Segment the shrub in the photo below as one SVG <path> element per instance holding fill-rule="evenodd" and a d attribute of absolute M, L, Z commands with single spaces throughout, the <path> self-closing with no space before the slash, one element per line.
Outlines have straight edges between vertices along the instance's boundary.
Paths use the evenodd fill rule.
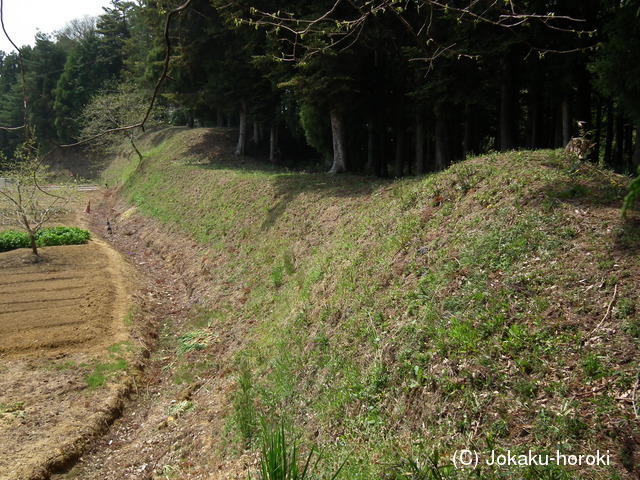
<path fill-rule="evenodd" d="M 60 226 L 56 227 L 44 228 L 36 233 L 36 245 L 39 247 L 65 245 L 76 245 L 86 243 L 91 237 L 90 232 L 74 227 L 67 227 Z M 0 233 L 0 253 L 19 248 L 30 248 L 29 236 L 24 232 L 11 230 Z"/>
<path fill-rule="evenodd" d="M 36 242 L 38 246 L 78 245 L 86 243 L 91 237 L 90 233 L 77 227 L 67 227 L 59 226 L 40 230 L 36 235 Z"/>
<path fill-rule="evenodd" d="M 4 252 L 15 249 L 20 248 L 29 248 L 29 241 L 28 237 L 26 233 L 12 230 L 8 231 L 2 232 L 0 234 L 0 252 Z"/>
<path fill-rule="evenodd" d="M 638 171 L 639 176 L 634 179 L 629 185 L 627 194 L 624 200 L 622 210 L 624 216 L 627 212 L 633 208 L 634 204 L 640 197 L 640 168 L 639 166 Z"/>

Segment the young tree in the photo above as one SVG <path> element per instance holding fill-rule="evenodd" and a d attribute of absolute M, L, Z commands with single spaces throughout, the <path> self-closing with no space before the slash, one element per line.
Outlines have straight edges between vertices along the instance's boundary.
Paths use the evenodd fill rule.
<path fill-rule="evenodd" d="M 134 124 L 143 118 L 149 106 L 148 102 L 149 94 L 133 83 L 125 82 L 118 85 L 112 90 L 105 90 L 93 96 L 83 110 L 81 117 L 82 129 L 80 133 L 80 139 L 93 138 L 92 148 L 108 153 L 114 149 L 119 148 L 123 141 L 128 141 L 141 162 L 143 157 L 136 144 L 137 133 L 142 132 L 141 128 L 122 130 L 118 131 L 120 127 Z M 147 126 L 153 126 L 162 116 L 162 110 L 156 107 L 149 118 Z M 113 134 L 100 135 L 102 132 L 117 131 Z"/>
<path fill-rule="evenodd" d="M 33 255 L 37 258 L 39 254 L 36 242 L 36 236 L 47 221 L 64 210 L 65 205 L 70 201 L 74 185 L 66 185 L 58 186 L 54 189 L 46 185 L 47 177 L 46 170 L 42 163 L 42 159 L 38 158 L 34 140 L 28 140 L 15 151 L 14 158 L 9 162 L 3 157 L 0 167 L 0 177 L 4 179 L 3 183 L 0 187 L 0 214 L 5 224 L 17 226 L 25 231 L 29 238 Z"/>

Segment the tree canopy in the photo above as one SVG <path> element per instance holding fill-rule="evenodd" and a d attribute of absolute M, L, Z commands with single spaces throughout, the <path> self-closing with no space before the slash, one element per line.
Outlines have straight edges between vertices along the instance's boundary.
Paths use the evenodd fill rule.
<path fill-rule="evenodd" d="M 637 133 L 640 120 L 640 74 L 636 73 L 640 26 L 639 1 L 555 2 L 549 0 L 472 2 L 386 0 L 299 2 L 192 0 L 180 3 L 173 0 L 113 1 L 97 19 L 77 19 L 52 38 L 39 34 L 33 46 L 21 49 L 27 87 L 23 93 L 17 53 L 0 54 L 0 127 L 17 127 L 23 124 L 23 95 L 28 100 L 28 117 L 41 146 L 77 142 L 95 117 L 87 109 L 93 98 L 123 94 L 120 85 L 130 85 L 139 94 L 151 96 L 163 67 L 166 73 L 156 101 L 164 107 L 166 122 L 191 126 L 221 126 L 239 128 L 237 154 L 250 153 L 293 164 L 315 154 L 334 172 L 347 171 L 395 177 L 441 169 L 471 153 L 522 148 L 559 148 L 584 131 L 596 145 L 589 159 L 604 162 L 623 172 L 634 172 L 640 163 L 640 150 Z M 19 130 L 0 130 L 0 151 L 11 152 L 25 139 Z M 179 7 L 176 18 L 165 31 L 166 13 Z"/>

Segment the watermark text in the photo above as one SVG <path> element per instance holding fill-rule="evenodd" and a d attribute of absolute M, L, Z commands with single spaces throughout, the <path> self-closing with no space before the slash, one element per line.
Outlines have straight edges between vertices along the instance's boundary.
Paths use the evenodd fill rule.
<path fill-rule="evenodd" d="M 452 460 L 456 469 L 474 469 L 481 465 L 494 466 L 547 466 L 551 465 L 558 466 L 609 466 L 611 462 L 609 450 L 605 452 L 599 450 L 590 454 L 569 454 L 563 453 L 559 450 L 549 453 L 537 453 L 531 450 L 523 453 L 521 452 L 515 453 L 509 450 L 501 451 L 478 452 L 473 450 L 464 449 L 456 451 L 452 456 Z"/>

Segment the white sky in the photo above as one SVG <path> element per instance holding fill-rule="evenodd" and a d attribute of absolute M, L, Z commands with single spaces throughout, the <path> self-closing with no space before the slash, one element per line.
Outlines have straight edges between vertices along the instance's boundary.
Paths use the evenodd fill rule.
<path fill-rule="evenodd" d="M 2 0 L 4 24 L 8 33 L 17 46 L 34 45 L 34 37 L 38 30 L 44 33 L 52 33 L 63 28 L 68 22 L 76 18 L 81 18 L 86 15 L 95 16 L 103 13 L 102 7 L 110 5 L 110 0 Z M 0 50 L 7 52 L 14 50 L 0 28 Z"/>

